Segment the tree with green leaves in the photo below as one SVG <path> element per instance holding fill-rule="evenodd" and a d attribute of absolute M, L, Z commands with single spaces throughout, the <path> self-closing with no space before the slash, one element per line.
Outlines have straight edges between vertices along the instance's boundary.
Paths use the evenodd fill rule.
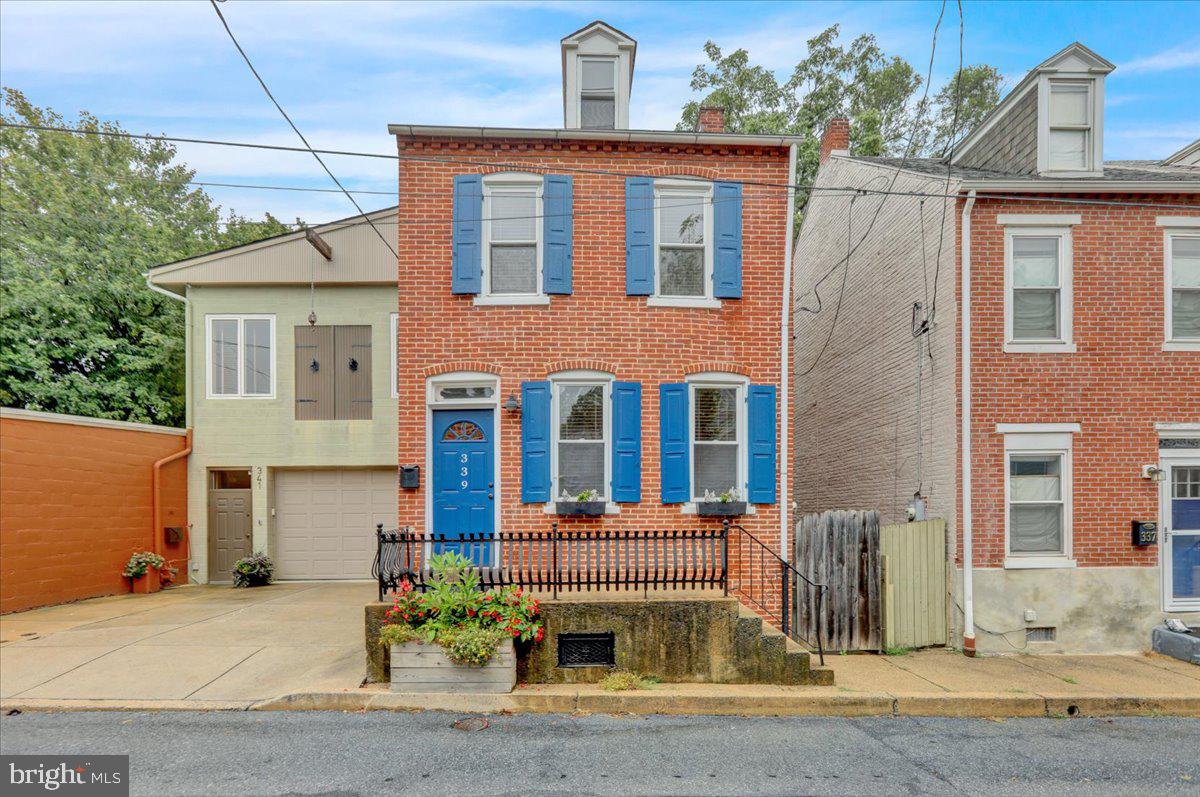
<path fill-rule="evenodd" d="M 285 232 L 290 229 L 269 214 L 260 222 L 222 211 L 205 192 L 189 186 L 195 172 L 175 162 L 176 148 L 163 142 L 105 136 L 0 128 L 0 405 L 105 418 L 178 425 L 184 421 L 183 319 L 180 304 L 147 288 L 143 274 L 153 266 Z M 121 127 L 83 112 L 74 123 L 30 103 L 20 91 L 4 88 L 5 122 L 121 133 Z"/>
<path fill-rule="evenodd" d="M 926 96 L 923 77 L 903 59 L 885 54 L 871 34 L 860 35 L 845 47 L 838 42 L 839 26 L 833 25 L 807 42 L 807 54 L 782 83 L 769 68 L 751 64 L 747 50 L 741 48 L 727 55 L 711 40 L 704 47 L 709 63 L 696 66 L 690 87 L 705 96 L 684 106 L 677 130 L 695 130 L 701 105 L 724 106 L 727 130 L 731 132 L 784 134 L 800 137 L 796 182 L 802 186 L 813 183 L 819 163 L 819 138 L 830 119 L 843 116 L 851 119 L 851 151 L 860 155 L 945 155 L 952 144 L 986 116 L 999 100 L 1000 74 L 995 68 L 984 65 L 964 67 L 932 96 Z M 800 190 L 802 204 L 808 194 Z"/>

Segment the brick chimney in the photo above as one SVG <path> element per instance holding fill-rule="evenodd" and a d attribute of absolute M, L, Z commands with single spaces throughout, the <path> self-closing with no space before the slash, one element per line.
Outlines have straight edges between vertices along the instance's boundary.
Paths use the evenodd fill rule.
<path fill-rule="evenodd" d="M 820 144 L 820 163 L 824 163 L 828 159 L 831 152 L 836 151 L 849 151 L 850 125 L 848 118 L 840 117 L 829 120 L 823 133 Z"/>
<path fill-rule="evenodd" d="M 705 133 L 725 133 L 725 108 L 720 106 L 701 106 L 698 115 L 698 131 Z"/>

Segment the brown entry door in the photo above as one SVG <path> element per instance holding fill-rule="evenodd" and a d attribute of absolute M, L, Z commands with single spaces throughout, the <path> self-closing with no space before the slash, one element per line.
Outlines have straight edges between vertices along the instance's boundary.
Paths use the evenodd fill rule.
<path fill-rule="evenodd" d="M 241 480 L 233 471 L 213 472 L 209 495 L 208 519 L 209 523 L 209 580 L 216 582 L 232 581 L 234 563 L 239 559 L 250 554 L 252 550 L 252 493 L 250 489 L 240 487 Z M 239 484 L 239 487 L 227 486 L 233 484 Z M 246 482 L 250 481 L 246 473 Z"/>

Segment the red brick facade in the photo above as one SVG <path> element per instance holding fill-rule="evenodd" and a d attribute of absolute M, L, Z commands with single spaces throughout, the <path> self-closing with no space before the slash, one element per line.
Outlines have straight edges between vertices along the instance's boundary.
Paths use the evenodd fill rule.
<path fill-rule="evenodd" d="M 1080 567 L 1158 566 L 1157 547 L 1136 548 L 1130 542 L 1130 520 L 1157 520 L 1159 511 L 1158 486 L 1140 476 L 1141 465 L 1159 461 L 1156 423 L 1200 423 L 1200 351 L 1164 351 L 1164 229 L 1155 222 L 1158 216 L 1200 216 L 1200 195 L 1090 195 L 1085 198 L 1192 206 L 1195 210 L 979 199 L 971 214 L 972 468 L 974 566 L 1002 567 L 1005 555 L 1004 436 L 995 430 L 999 423 L 1079 423 L 1082 430 L 1073 436 L 1073 557 Z M 1072 226 L 1073 324 L 1076 353 L 1004 353 L 1004 229 L 997 221 L 998 214 L 1080 214 L 1082 223 Z M 960 535 L 958 561 L 963 562 Z"/>
<path fill-rule="evenodd" d="M 688 374 L 719 369 L 747 376 L 753 383 L 780 386 L 780 322 L 788 207 L 786 191 L 752 184 L 788 182 L 787 148 L 692 146 L 674 144 L 399 138 L 399 145 L 399 459 L 402 464 L 426 462 L 426 378 L 431 375 L 462 370 L 489 372 L 500 376 L 501 396 L 520 395 L 522 381 L 543 379 L 557 370 L 585 368 L 611 372 L 616 378 L 643 384 L 641 503 L 621 505 L 621 514 L 594 519 L 560 519 L 562 527 L 695 528 L 705 523 L 660 500 L 658 384 L 683 381 Z M 551 297 L 549 306 L 475 306 L 471 297 L 451 294 L 452 177 L 459 174 L 522 171 L 574 174 L 573 294 Z M 625 175 L 688 175 L 743 182 L 743 299 L 724 300 L 721 309 L 648 307 L 646 297 L 625 295 Z M 497 475 L 501 483 L 500 529 L 507 531 L 547 530 L 554 518 L 539 504 L 521 504 L 521 420 L 518 412 L 498 411 Z M 399 497 L 400 524 L 424 529 L 426 477 L 419 490 L 402 490 Z M 744 524 L 770 544 L 778 544 L 779 504 L 758 506 Z M 404 156 L 472 162 L 477 164 L 404 160 Z"/>

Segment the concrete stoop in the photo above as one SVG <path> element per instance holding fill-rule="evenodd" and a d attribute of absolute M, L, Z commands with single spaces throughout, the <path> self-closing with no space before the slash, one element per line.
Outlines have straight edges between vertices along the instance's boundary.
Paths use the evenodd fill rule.
<path fill-rule="evenodd" d="M 779 630 L 764 622 L 760 616 L 737 601 L 733 651 L 736 669 L 743 675 L 742 683 L 797 685 L 834 685 L 834 673 L 832 669 L 815 664 L 810 653 Z"/>

